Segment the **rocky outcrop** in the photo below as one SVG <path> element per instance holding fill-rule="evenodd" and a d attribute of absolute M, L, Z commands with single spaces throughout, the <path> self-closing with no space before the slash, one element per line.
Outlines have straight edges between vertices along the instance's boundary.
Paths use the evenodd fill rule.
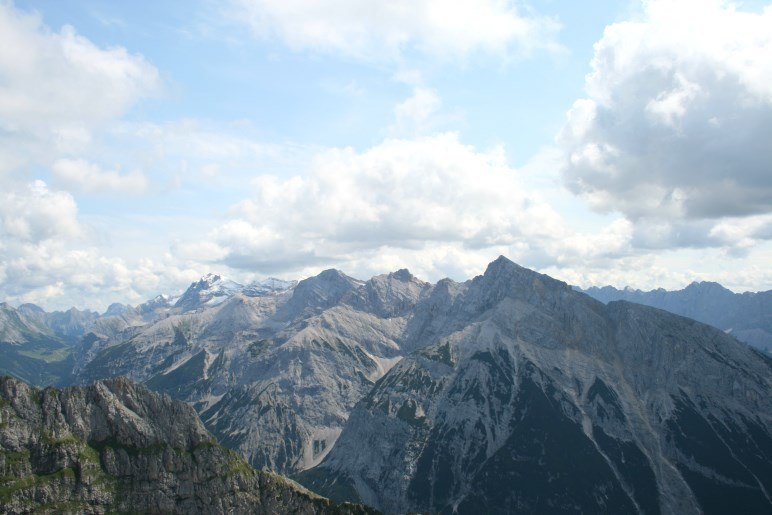
<path fill-rule="evenodd" d="M 192 408 L 123 378 L 101 381 L 91 386 L 38 390 L 12 378 L 0 378 L 0 513 L 98 513 L 111 512 L 182 513 L 367 513 L 361 506 L 337 505 L 306 491 L 280 476 L 256 471 L 234 453 L 219 446 L 199 421 Z"/>
<path fill-rule="evenodd" d="M 652 308 L 625 302 L 604 304 L 572 290 L 568 285 L 499 258 L 480 276 L 462 286 L 433 293 L 443 300 L 416 328 L 416 334 L 434 335 L 437 341 L 412 353 L 391 369 L 355 407 L 335 445 L 320 465 L 296 477 L 315 491 L 337 499 L 360 500 L 388 512 L 529 513 L 581 512 L 592 513 L 770 513 L 772 502 L 772 360 L 713 327 Z"/>

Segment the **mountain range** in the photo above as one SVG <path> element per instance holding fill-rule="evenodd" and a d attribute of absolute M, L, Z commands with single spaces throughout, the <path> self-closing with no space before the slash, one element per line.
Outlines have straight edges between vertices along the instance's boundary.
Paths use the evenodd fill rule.
<path fill-rule="evenodd" d="M 189 404 L 220 443 L 240 453 L 256 468 L 292 475 L 312 490 L 337 500 L 363 502 L 387 512 L 421 511 L 475 513 L 590 511 L 654 513 L 768 513 L 772 507 L 772 405 L 768 395 L 772 384 L 772 359 L 733 338 L 739 325 L 717 328 L 664 311 L 625 301 L 601 302 L 561 282 L 499 257 L 479 277 L 460 283 L 446 278 L 432 285 L 403 270 L 361 281 L 331 269 L 297 283 L 274 280 L 243 286 L 216 275 L 205 276 L 177 298 L 162 296 L 137 307 L 115 305 L 82 327 L 82 335 L 74 341 L 37 316 L 4 305 L 0 312 L 1 349 L 16 356 L 27 369 L 0 361 L 0 368 L 33 383 L 86 384 L 121 375 Z M 49 359 L 43 360 L 30 345 L 41 342 Z M 40 365 L 40 371 L 18 356 Z"/>
<path fill-rule="evenodd" d="M 714 282 L 693 282 L 682 290 L 670 291 L 659 289 L 645 292 L 640 290 L 627 288 L 620 290 L 610 286 L 589 288 L 581 291 L 605 303 L 617 300 L 624 300 L 662 309 L 712 325 L 729 333 L 739 340 L 772 354 L 772 291 L 735 293 Z"/>
<path fill-rule="evenodd" d="M 772 360 L 715 328 L 659 310 L 627 302 L 602 303 L 571 289 L 568 285 L 501 259 L 489 265 L 484 275 L 463 284 L 435 317 L 455 320 L 434 343 L 415 352 L 393 367 L 355 407 L 334 448 L 317 467 L 303 472 L 297 478 L 312 489 L 336 499 L 360 500 L 387 512 L 530 513 L 579 512 L 644 513 L 767 513 L 772 507 L 769 494 L 772 490 Z"/>

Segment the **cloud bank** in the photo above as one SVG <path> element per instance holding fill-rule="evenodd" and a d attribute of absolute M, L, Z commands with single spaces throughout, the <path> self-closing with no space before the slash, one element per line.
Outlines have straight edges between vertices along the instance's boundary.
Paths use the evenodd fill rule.
<path fill-rule="evenodd" d="M 560 26 L 554 20 L 534 14 L 518 7 L 516 3 L 508 0 L 464 0 L 449 2 L 438 0 L 397 0 L 386 2 L 371 0 L 334 0 L 323 2 L 311 0 L 231 0 L 231 15 L 236 20 L 247 23 L 255 35 L 262 38 L 275 38 L 293 49 L 317 51 L 370 61 L 397 61 L 410 51 L 445 61 L 465 59 L 476 52 L 506 58 L 527 54 L 538 48 L 557 49 L 554 36 Z"/>
<path fill-rule="evenodd" d="M 566 185 L 574 192 L 584 196 L 595 209 L 620 211 L 633 221 L 641 219 L 689 221 L 765 214 L 772 210 L 772 41 L 772 6 L 757 14 L 739 11 L 730 3 L 717 0 L 692 0 L 678 1 L 650 0 L 645 2 L 643 19 L 610 24 L 595 46 L 595 53 L 585 87 L 587 96 L 574 102 L 559 138 L 565 156 L 562 172 Z M 699 232 L 701 227 L 691 224 L 688 230 Z"/>

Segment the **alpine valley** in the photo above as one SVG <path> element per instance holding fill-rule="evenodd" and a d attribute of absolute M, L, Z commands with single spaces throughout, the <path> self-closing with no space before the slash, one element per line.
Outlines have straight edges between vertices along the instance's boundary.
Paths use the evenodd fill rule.
<path fill-rule="evenodd" d="M 70 441 L 69 456 L 95 449 L 103 454 L 96 470 L 114 464 L 99 444 L 126 436 L 108 415 L 91 416 L 85 412 L 128 413 L 136 429 L 171 423 L 164 418 L 184 414 L 187 437 L 124 443 L 142 456 L 145 448 L 167 444 L 195 457 L 201 445 L 214 448 L 205 430 L 256 468 L 290 476 L 314 492 L 337 501 L 354 501 L 386 512 L 531 513 L 594 512 L 619 513 L 768 513 L 772 512 L 772 362 L 769 355 L 734 338 L 735 333 L 753 344 L 772 314 L 764 305 L 744 326 L 731 291 L 712 313 L 735 313 L 732 322 L 701 317 L 721 329 L 676 314 L 589 291 L 601 301 L 500 256 L 479 276 L 460 284 L 447 278 L 431 285 L 402 270 L 361 282 L 333 269 L 296 283 L 273 279 L 244 286 L 216 275 L 207 275 L 178 297 L 161 296 L 137 307 L 114 304 L 103 314 L 79 311 L 47 313 L 34 305 L 0 305 L 0 370 L 36 386 L 93 385 L 40 392 L 12 379 L 4 380 L 1 428 L 5 493 L 9 474 L 23 469 L 28 482 L 42 481 L 38 475 L 81 470 L 66 460 L 41 468 L 39 442 Z M 49 431 L 29 445 L 6 435 L 8 424 L 20 422 Z M 118 465 L 150 478 L 134 458 Z M 177 468 L 193 475 L 197 458 Z M 238 458 L 217 452 L 223 466 Z M 13 498 L 18 503 L 36 501 L 32 494 Z M 687 304 L 696 305 L 708 295 L 697 293 Z M 238 511 L 240 499 L 223 496 Z M 168 478 L 171 499 L 178 481 Z M 270 481 L 267 475 L 239 482 Z M 188 418 L 195 412 L 206 429 Z M 71 496 L 61 502 L 80 502 L 85 498 Z M 121 405 L 111 410 L 105 398 Z M 108 425 L 116 434 L 92 425 Z"/>

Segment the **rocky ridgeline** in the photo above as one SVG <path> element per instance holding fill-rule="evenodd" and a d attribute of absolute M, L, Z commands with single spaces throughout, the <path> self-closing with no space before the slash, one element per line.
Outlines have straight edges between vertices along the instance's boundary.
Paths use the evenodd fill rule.
<path fill-rule="evenodd" d="M 583 292 L 605 303 L 617 300 L 624 300 L 662 309 L 712 325 L 729 333 L 737 339 L 762 350 L 772 356 L 772 291 L 735 293 L 714 282 L 694 282 L 682 290 L 672 291 L 661 289 L 644 291 L 626 288 L 621 290 L 608 286 L 600 288 L 591 287 Z"/>
<path fill-rule="evenodd" d="M 292 475 L 324 496 L 363 502 L 389 512 L 538 512 L 573 511 L 629 513 L 769 513 L 772 506 L 772 360 L 721 330 L 655 309 L 626 302 L 601 303 L 550 277 L 525 269 L 502 257 L 490 264 L 484 274 L 461 284 L 447 278 L 431 285 L 402 270 L 362 282 L 330 269 L 296 284 L 275 281 L 246 289 L 214 275 L 201 278 L 176 303 L 165 297 L 130 312 L 117 306 L 97 321 L 74 350 L 73 380 L 85 384 L 121 374 L 191 405 L 221 444 L 237 451 L 255 467 Z M 14 363 L 29 376 L 49 378 L 61 349 L 8 309 L 7 334 L 17 335 L 0 356 L 0 369 Z"/>
<path fill-rule="evenodd" d="M 772 513 L 772 360 L 712 327 L 656 309 L 625 302 L 602 303 L 574 291 L 567 285 L 500 258 L 481 276 L 455 290 L 452 301 L 436 304 L 425 327 L 435 327 L 436 343 L 415 351 L 393 367 L 355 407 L 334 447 L 320 465 L 297 475 L 298 481 L 333 499 L 359 500 L 387 512 L 476 513 Z"/>
<path fill-rule="evenodd" d="M 0 513 L 93 513 L 116 512 L 171 513 L 367 513 L 368 509 L 351 505 L 336 505 L 305 490 L 277 475 L 256 471 L 234 453 L 219 446 L 199 421 L 192 408 L 123 378 L 100 381 L 91 386 L 38 390 L 12 378 L 0 378 Z"/>

